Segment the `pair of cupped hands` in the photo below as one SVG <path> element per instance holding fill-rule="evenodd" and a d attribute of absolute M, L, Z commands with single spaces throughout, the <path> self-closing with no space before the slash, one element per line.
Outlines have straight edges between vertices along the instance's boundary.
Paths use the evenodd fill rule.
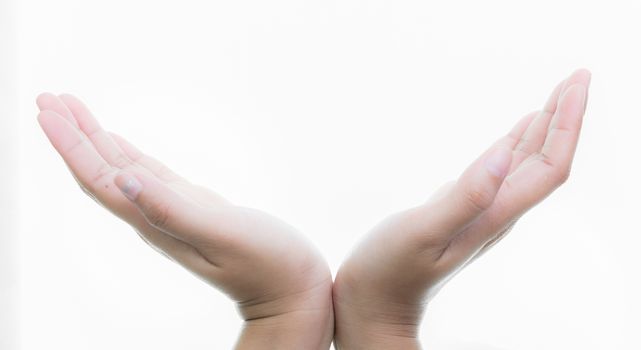
<path fill-rule="evenodd" d="M 591 73 L 580 68 L 558 84 L 541 110 L 529 113 L 485 151 L 454 181 L 443 186 L 425 203 L 391 215 L 371 230 L 338 270 L 334 282 L 326 262 L 316 249 L 295 228 L 264 212 L 233 204 L 213 191 L 191 183 L 116 134 L 104 130 L 81 101 L 70 95 L 41 94 L 37 99 L 39 123 L 85 193 L 132 226 L 149 245 L 224 292 L 235 302 L 244 322 L 236 349 L 329 349 L 333 340 L 337 349 L 419 349 L 418 328 L 427 303 L 451 277 L 490 248 L 508 233 L 520 216 L 543 199 L 568 178 L 585 110 Z"/>

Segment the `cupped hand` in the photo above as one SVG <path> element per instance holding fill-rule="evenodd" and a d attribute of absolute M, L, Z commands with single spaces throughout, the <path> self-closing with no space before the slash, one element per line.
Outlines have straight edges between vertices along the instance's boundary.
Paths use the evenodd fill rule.
<path fill-rule="evenodd" d="M 237 347 L 255 349 L 327 349 L 332 340 L 333 324 L 331 293 L 332 280 L 328 265 L 313 246 L 292 227 L 261 211 L 234 205 L 216 193 L 187 181 L 150 156 L 144 154 L 120 136 L 105 131 L 82 102 L 70 95 L 55 95 L 46 92 L 36 99 L 40 110 L 38 121 L 52 144 L 61 156 L 84 192 L 111 212 L 131 225 L 149 245 L 227 294 L 237 303 L 239 312 L 246 322 Z"/>
<path fill-rule="evenodd" d="M 542 110 L 527 114 L 508 134 L 497 141 L 464 171 L 457 181 L 446 185 L 424 204 L 390 216 L 373 229 L 357 247 L 339 270 L 334 285 L 334 308 L 336 320 L 335 343 L 338 349 L 411 349 L 420 347 L 417 337 L 417 332 L 426 304 L 453 275 L 496 243 L 510 230 L 520 216 L 551 193 L 568 178 L 585 110 L 591 74 L 586 70 L 577 70 L 555 88 Z"/>

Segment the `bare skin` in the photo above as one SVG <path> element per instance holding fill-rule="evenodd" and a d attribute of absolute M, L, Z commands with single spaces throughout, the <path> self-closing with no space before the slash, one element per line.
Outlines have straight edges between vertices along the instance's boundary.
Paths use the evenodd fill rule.
<path fill-rule="evenodd" d="M 339 269 L 334 285 L 333 298 L 336 321 L 335 345 L 339 350 L 366 349 L 419 349 L 418 330 L 426 305 L 445 283 L 459 271 L 505 236 L 524 213 L 549 195 L 568 178 L 584 115 L 591 74 L 585 70 L 577 70 L 555 88 L 542 110 L 527 114 L 508 134 L 497 141 L 462 173 L 458 180 L 443 187 L 425 204 L 391 215 L 372 230 Z"/>
<path fill-rule="evenodd" d="M 586 106 L 590 75 L 587 70 L 579 70 L 558 84 L 541 111 L 528 114 L 505 136 L 498 140 L 462 173 L 458 180 L 444 186 L 425 204 L 391 215 L 372 230 L 340 268 L 333 286 L 328 266 L 313 246 L 292 227 L 263 212 L 234 205 L 212 191 L 190 183 L 154 159 L 144 154 L 118 135 L 104 131 L 86 107 L 72 95 L 41 94 L 36 101 L 41 110 L 38 119 L 49 140 L 61 156 L 84 192 L 114 214 L 129 223 L 149 245 L 209 283 L 225 292 L 237 303 L 239 312 L 245 321 L 236 349 L 328 349 L 333 338 L 338 349 L 419 349 L 418 330 L 426 305 L 447 281 L 504 237 L 523 214 L 549 195 L 568 178 Z"/>
<path fill-rule="evenodd" d="M 333 312 L 331 298 L 332 278 L 327 264 L 316 249 L 292 227 L 261 211 L 234 205 L 212 191 L 193 184 L 178 175 L 153 158 L 144 154 L 120 136 L 105 131 L 82 102 L 70 95 L 55 95 L 47 93 L 38 96 L 37 103 L 41 111 L 38 117 L 40 125 L 84 192 L 111 212 L 131 225 L 145 242 L 199 277 L 227 294 L 237 305 L 240 315 L 245 321 L 236 349 L 329 349 L 333 336 Z"/>

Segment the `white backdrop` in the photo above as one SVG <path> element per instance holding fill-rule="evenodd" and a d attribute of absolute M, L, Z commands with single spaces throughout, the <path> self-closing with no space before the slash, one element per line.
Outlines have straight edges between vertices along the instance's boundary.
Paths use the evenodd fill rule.
<path fill-rule="evenodd" d="M 588 110 L 572 176 L 566 185 L 523 218 L 507 239 L 455 278 L 431 304 L 421 331 L 426 349 L 640 349 L 641 307 L 639 201 L 641 196 L 639 154 L 641 51 L 639 44 L 641 2 L 637 1 L 412 1 L 371 0 L 311 1 L 151 1 L 13 0 L 18 45 L 18 114 L 17 147 L 19 166 L 7 168 L 20 183 L 11 193 L 19 197 L 18 259 L 13 272 L 20 275 L 20 298 L 13 316 L 20 326 L 17 349 L 227 349 L 233 345 L 240 323 L 232 304 L 217 292 L 147 247 L 131 229 L 83 195 L 37 125 L 35 98 L 40 91 L 71 92 L 83 98 L 107 128 L 120 133 L 191 180 L 210 187 L 237 203 L 266 210 L 297 226 L 320 246 L 334 272 L 355 241 L 385 215 L 424 201 L 434 188 L 458 175 L 468 163 L 527 112 L 540 108 L 556 83 L 580 66 L 593 72 Z"/>
<path fill-rule="evenodd" d="M 16 204 L 18 195 L 15 189 L 18 174 L 17 170 L 18 160 L 16 141 L 16 130 L 18 122 L 16 109 L 17 101 L 16 77 L 17 73 L 16 62 L 16 41 L 15 24 L 13 20 L 11 4 L 0 0 L 0 163 L 2 175 L 0 175 L 0 216 L 0 349 L 11 349 L 15 346 L 17 339 L 17 323 L 16 318 L 18 307 L 18 285 L 16 261 L 17 251 L 16 247 L 17 215 L 18 208 Z"/>

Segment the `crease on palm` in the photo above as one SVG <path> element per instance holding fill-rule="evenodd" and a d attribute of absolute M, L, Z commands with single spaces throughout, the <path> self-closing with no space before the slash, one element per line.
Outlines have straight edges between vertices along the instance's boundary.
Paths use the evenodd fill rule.
<path fill-rule="evenodd" d="M 228 204 L 226 200 L 212 192 L 203 192 L 153 158 L 144 154 L 122 137 L 114 133 L 109 133 L 104 130 L 83 103 L 73 96 L 66 94 L 58 96 L 46 93 L 39 96 L 37 102 L 43 113 L 40 122 L 57 124 L 47 128 L 55 148 L 59 151 L 77 182 L 83 191 L 98 203 L 132 225 L 141 238 L 154 249 L 171 259 L 183 264 L 201 274 L 210 275 L 209 268 L 217 266 L 195 247 L 150 225 L 132 203 L 125 198 L 113 184 L 114 178 L 120 170 L 135 169 L 155 178 L 195 204 L 207 208 Z"/>
<path fill-rule="evenodd" d="M 309 308 L 312 301 L 303 300 L 297 295 L 306 291 L 317 293 L 319 283 L 331 290 L 331 275 L 325 262 L 310 243 L 301 238 L 296 229 L 269 215 L 258 210 L 233 205 L 213 191 L 190 183 L 150 156 L 144 154 L 121 136 L 104 130 L 83 103 L 73 96 L 65 94 L 58 96 L 46 93 L 39 96 L 37 102 L 41 110 L 38 120 L 55 149 L 60 154 L 83 191 L 100 204 L 131 225 L 142 239 L 160 253 L 184 266 L 198 277 L 220 289 L 238 303 L 242 316 L 250 319 L 277 313 L 273 300 L 286 299 Z M 151 187 L 146 190 L 152 197 L 157 192 L 167 195 L 148 202 L 156 206 L 152 209 L 126 198 L 117 186 L 117 179 L 123 172 L 145 177 Z M 242 301 L 261 300 L 267 305 L 261 309 Z M 325 303 L 314 295 L 314 303 Z M 149 215 L 152 211 L 163 215 Z"/>
<path fill-rule="evenodd" d="M 475 235 L 484 236 L 481 240 L 472 244 L 478 249 L 464 265 L 468 265 L 507 235 L 521 216 L 529 209 L 545 198 L 568 178 L 580 128 L 581 121 L 563 117 L 570 113 L 556 113 L 560 100 L 570 88 L 576 89 L 577 84 L 588 87 L 590 79 L 588 71 L 579 70 L 557 85 L 541 110 L 532 112 L 523 117 L 506 136 L 495 143 L 513 149 L 510 169 L 493 201 L 489 207 L 484 209 L 483 213 L 452 238 L 449 248 L 459 240 Z M 559 140 L 559 132 L 569 135 Z M 455 250 L 453 254 L 461 254 Z"/>
<path fill-rule="evenodd" d="M 38 97 L 38 104 L 45 112 L 52 111 L 63 117 L 67 125 L 57 120 L 59 132 L 67 134 L 59 138 L 58 142 L 52 141 L 65 160 L 83 191 L 114 213 L 140 229 L 143 239 L 160 250 L 174 249 L 178 245 L 193 247 L 177 238 L 172 237 L 145 223 L 145 219 L 120 193 L 113 185 L 113 179 L 120 170 L 135 168 L 161 181 L 177 193 L 201 207 L 210 208 L 230 204 L 224 198 L 206 188 L 193 185 L 150 156 L 144 154 L 121 136 L 105 131 L 82 102 L 68 94 L 59 95 L 44 94 Z M 551 190 L 549 184 L 541 184 L 544 180 L 560 184 L 567 177 L 573 152 L 565 159 L 554 159 L 554 150 L 547 140 L 555 133 L 573 133 L 572 129 L 564 125 L 558 125 L 557 110 L 559 97 L 572 85 L 589 82 L 589 78 L 582 73 L 572 75 L 558 84 L 541 110 L 530 113 L 520 120 L 506 136 L 498 140 L 490 149 L 497 147 L 506 147 L 513 150 L 510 169 L 490 207 L 485 209 L 481 215 L 451 237 L 440 257 L 457 241 L 478 231 L 489 230 L 499 233 L 485 242 L 476 246 L 481 247 L 475 255 L 480 255 L 506 235 L 520 216 L 505 208 L 519 200 L 523 202 L 517 205 L 523 212 L 544 198 Z M 543 187 L 547 193 L 527 193 L 536 191 L 536 187 Z M 499 223 L 505 227 L 491 227 Z M 509 221 L 506 213 L 513 216 Z"/>
<path fill-rule="evenodd" d="M 412 298 L 431 298 L 439 288 L 457 273 L 493 246 L 506 235 L 525 212 L 549 195 L 568 178 L 580 130 L 590 78 L 589 71 L 578 70 L 557 85 L 541 110 L 529 113 L 518 122 L 508 134 L 498 140 L 463 172 L 458 180 L 440 190 L 424 204 L 393 215 L 374 228 L 344 262 L 337 274 L 335 285 L 349 284 L 348 294 L 339 293 L 338 298 L 348 297 L 347 302 L 369 298 L 376 301 L 383 295 L 393 295 L 409 303 L 418 302 Z M 488 182 L 481 164 L 498 149 L 508 149 L 512 155 L 504 177 Z M 389 283 L 370 285 L 375 282 L 359 277 L 370 274 L 383 274 L 382 279 Z M 385 272 L 384 266 L 395 263 L 402 274 Z M 408 285 L 417 290 L 411 293 L 402 292 Z"/>
<path fill-rule="evenodd" d="M 417 280 L 434 277 L 434 284 L 420 283 L 438 290 L 446 281 L 505 237 L 523 214 L 550 194 L 568 178 L 578 139 L 590 78 L 589 71 L 578 70 L 557 85 L 541 110 L 529 113 L 518 122 L 509 133 L 498 140 L 471 165 L 456 182 L 440 191 L 424 205 L 399 213 L 375 228 L 376 234 L 394 236 L 401 244 L 379 247 L 385 239 L 377 238 L 363 254 L 348 258 L 339 271 L 339 275 L 357 259 L 357 270 L 364 268 L 358 260 L 373 259 L 376 250 L 396 249 L 394 256 L 406 258 L 403 253 L 419 251 L 412 242 L 417 236 L 424 241 L 427 258 L 410 260 L 409 267 L 427 268 L 433 271 L 412 271 L 408 274 Z M 52 143 L 65 160 L 67 165 L 85 193 L 136 228 L 142 238 L 157 250 L 199 274 L 215 280 L 220 277 L 211 272 L 217 264 L 187 240 L 183 240 L 154 227 L 114 185 L 114 178 L 122 169 L 141 171 L 157 180 L 194 205 L 212 211 L 230 206 L 229 202 L 214 192 L 190 183 L 153 158 L 144 154 L 122 137 L 103 129 L 82 102 L 70 95 L 42 94 L 37 101 L 42 111 L 39 120 Z M 486 188 L 475 188 L 480 192 L 464 198 L 462 204 L 471 207 L 472 213 L 464 213 L 461 218 L 448 219 L 449 212 L 441 208 L 444 204 L 453 211 L 460 211 L 456 204 L 449 203 L 464 182 L 474 178 L 473 170 L 478 170 L 480 162 L 499 148 L 511 151 L 509 167 L 489 200 L 484 199 Z M 576 106 L 582 94 L 584 101 L 583 106 Z M 257 300 L 253 297 L 248 304 Z"/>

